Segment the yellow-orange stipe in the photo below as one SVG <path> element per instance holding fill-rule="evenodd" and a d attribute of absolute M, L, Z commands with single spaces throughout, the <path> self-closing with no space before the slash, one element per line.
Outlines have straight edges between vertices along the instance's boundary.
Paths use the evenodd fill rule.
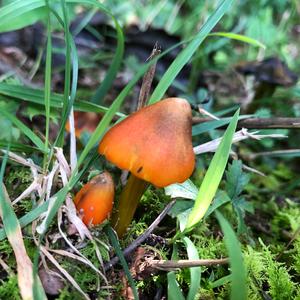
<path fill-rule="evenodd" d="M 99 145 L 99 153 L 105 155 L 106 159 L 118 166 L 119 168 L 128 170 L 134 174 L 135 176 L 151 183 L 158 187 L 164 187 L 173 183 L 180 183 L 188 179 L 194 170 L 195 160 L 191 138 L 191 125 L 192 115 L 190 105 L 186 100 L 179 98 L 169 98 L 149 106 L 145 107 L 134 113 L 110 129 L 105 135 Z"/>
<path fill-rule="evenodd" d="M 76 195 L 74 200 L 76 208 L 84 223 L 89 226 L 101 224 L 104 220 L 108 218 L 112 210 L 114 198 L 114 185 L 113 180 L 111 176 L 107 171 L 101 174 L 96 176 L 82 187 L 82 188 Z"/>

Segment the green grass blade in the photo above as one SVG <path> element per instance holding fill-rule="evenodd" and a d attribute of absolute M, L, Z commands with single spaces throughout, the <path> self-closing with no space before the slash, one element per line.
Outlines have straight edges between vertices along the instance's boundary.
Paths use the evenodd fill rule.
<path fill-rule="evenodd" d="M 184 66 L 187 63 L 210 32 L 222 17 L 228 10 L 232 4 L 233 0 L 223 0 L 219 6 L 209 18 L 199 31 L 196 36 L 179 54 L 164 74 L 159 83 L 155 89 L 149 100 L 149 104 L 155 103 L 161 99 L 178 74 Z"/>
<path fill-rule="evenodd" d="M 176 280 L 176 276 L 174 271 L 170 271 L 172 272 L 168 272 L 167 276 L 168 282 L 168 300 L 185 300 L 185 297 L 184 297 L 177 281 Z"/>
<path fill-rule="evenodd" d="M 91 20 L 97 11 L 99 9 L 94 8 L 85 15 L 76 27 L 72 32 L 74 36 L 78 35 L 88 24 Z"/>
<path fill-rule="evenodd" d="M 4 110 L 0 110 L 0 114 L 1 114 L 9 120 L 17 127 L 37 146 L 40 151 L 44 153 L 45 152 L 45 148 L 44 144 L 40 138 L 29 128 L 22 122 L 16 117 L 8 112 Z"/>
<path fill-rule="evenodd" d="M 223 126 L 229 124 L 231 120 L 231 118 L 221 118 L 223 119 L 210 121 L 203 123 L 197 124 L 192 127 L 192 136 L 195 136 Z M 252 115 L 243 115 L 239 117 L 239 120 L 245 119 L 250 117 Z"/>
<path fill-rule="evenodd" d="M 190 272 L 190 284 L 189 291 L 187 296 L 187 300 L 192 300 L 196 299 L 196 296 L 200 287 L 201 275 L 201 267 L 192 267 L 194 268 L 189 268 Z M 191 260 L 198 260 L 199 258 L 198 252 L 196 247 L 192 241 L 187 237 L 184 237 L 183 240 L 187 250 L 188 258 Z"/>
<path fill-rule="evenodd" d="M 247 298 L 246 272 L 243 262 L 242 252 L 241 249 L 240 244 L 236 235 L 231 226 L 219 211 L 215 211 L 216 216 L 221 227 L 222 231 L 224 234 L 224 241 L 229 254 L 229 260 L 231 272 L 231 295 L 230 300 L 246 300 Z"/>
<path fill-rule="evenodd" d="M 0 9 L 0 32 L 5 32 L 14 30 L 19 29 L 32 24 L 39 20 L 43 19 L 47 16 L 45 7 L 45 2 L 40 0 L 33 0 L 29 1 L 21 0 L 17 0 L 5 6 Z"/>
<path fill-rule="evenodd" d="M 33 272 L 32 263 L 29 257 L 26 252 L 20 225 L 16 215 L 12 207 L 6 192 L 3 182 L 4 173 L 8 157 L 8 150 L 5 155 L 1 165 L 0 178 L 0 214 L 5 232 L 12 247 L 15 255 L 17 264 L 18 278 L 20 293 L 23 299 L 32 299 L 33 290 L 31 284 L 29 284 L 33 282 Z M 41 300 L 47 299 L 45 292 L 39 279 L 37 277 L 36 284 L 36 289 L 39 295 Z"/>
<path fill-rule="evenodd" d="M 19 219 L 19 221 L 21 228 L 22 228 L 33 222 L 35 220 L 43 213 L 48 210 L 47 209 L 49 204 L 49 202 L 44 202 L 43 204 L 33 209 L 24 216 Z M 0 241 L 4 240 L 6 237 L 6 233 L 4 229 L 0 229 Z"/>
<path fill-rule="evenodd" d="M 104 80 L 96 91 L 91 100 L 91 102 L 96 103 L 100 103 L 102 102 L 104 97 L 108 91 L 111 87 L 119 69 L 122 62 L 124 51 L 124 38 L 122 30 L 118 23 L 115 20 L 115 25 L 117 32 L 117 45 L 116 52 L 108 70 Z"/>
<path fill-rule="evenodd" d="M 78 160 L 78 168 L 82 164 L 88 154 L 95 145 L 98 142 L 110 123 L 110 122 L 115 114 L 119 109 L 125 98 L 141 77 L 146 71 L 151 63 L 155 60 L 153 60 L 147 64 L 143 65 L 135 76 L 131 80 L 121 92 L 117 97 L 98 125 L 88 142 L 80 156 Z"/>
<path fill-rule="evenodd" d="M 122 266 L 128 281 L 132 289 L 133 295 L 134 295 L 134 299 L 137 300 L 139 299 L 136 286 L 130 272 L 128 265 L 124 256 L 116 235 L 110 226 L 106 226 L 105 228 L 110 240 L 113 247 L 116 253 L 116 254 L 119 258 L 120 262 Z"/>
<path fill-rule="evenodd" d="M 10 146 L 10 150 L 14 152 L 21 152 L 30 153 L 34 152 L 39 151 L 39 149 L 35 147 L 28 146 L 20 143 L 14 142 L 0 141 L 0 148 L 3 149 L 7 148 L 9 144 Z"/>
<path fill-rule="evenodd" d="M 19 101 L 25 101 L 29 103 L 36 104 L 40 105 L 45 107 L 44 90 L 32 89 L 33 88 L 18 85 L 14 85 L 5 83 L 0 83 L 0 95 L 3 95 L 11 97 Z M 74 109 L 78 111 L 91 112 L 101 113 L 105 113 L 109 108 L 95 104 L 85 101 L 76 101 L 74 104 Z M 55 93 L 51 93 L 50 104 L 51 108 L 56 108 L 61 109 L 63 105 L 63 95 Z M 120 117 L 124 117 L 125 115 L 121 113 L 117 112 L 116 115 Z"/>
<path fill-rule="evenodd" d="M 50 12 L 48 4 L 48 1 L 47 2 L 46 1 L 48 14 L 47 19 L 47 40 L 46 57 L 45 78 L 45 90 L 44 94 L 45 104 L 46 129 L 45 136 L 45 149 L 48 149 L 49 139 L 49 133 L 50 117 L 50 113 L 51 103 L 50 105 L 51 97 L 51 85 L 52 63 L 52 48 L 51 27 L 51 21 Z M 46 152 L 44 158 L 44 171 L 46 166 L 48 160 L 48 156 Z"/>
<path fill-rule="evenodd" d="M 23 228 L 24 227 L 31 223 L 39 217 L 41 216 L 41 214 L 47 211 L 49 205 L 49 201 L 42 203 L 41 205 L 36 207 L 19 219 L 20 226 Z M 95 153 L 88 158 L 85 162 L 85 164 L 83 168 L 80 172 L 80 173 L 75 176 L 69 186 L 69 189 L 72 189 L 73 187 L 86 172 L 95 161 L 98 157 L 98 155 L 96 151 Z M 6 238 L 6 234 L 4 230 L 5 229 L 0 229 L 0 241 Z M 55 203 L 53 207 L 54 211 L 54 216 L 56 212 L 56 206 L 59 206 Z M 58 194 L 57 192 L 53 197 L 57 198 Z M 63 203 L 64 199 L 60 198 L 61 203 Z"/>
<path fill-rule="evenodd" d="M 228 127 L 216 152 L 214 155 L 206 174 L 202 183 L 197 197 L 193 208 L 189 216 L 186 229 L 189 229 L 199 222 L 205 214 L 216 192 L 223 175 L 228 159 L 231 147 L 232 140 L 236 127 L 239 115 L 239 109 L 233 117 Z"/>
<path fill-rule="evenodd" d="M 73 99 L 70 98 L 71 78 L 71 72 L 72 68 L 71 61 L 71 41 L 72 37 L 69 30 L 69 19 L 68 12 L 65 1 L 61 0 L 60 2 L 62 10 L 62 18 L 64 31 L 65 43 L 65 63 L 64 86 L 64 92 L 62 112 L 59 131 L 57 138 L 54 143 L 54 146 L 62 147 L 64 143 L 64 136 L 63 134 L 65 129 L 65 125 L 68 119 L 69 113 L 71 109 Z"/>
<path fill-rule="evenodd" d="M 210 121 L 203 123 L 195 125 L 192 128 L 192 136 L 200 135 L 201 134 L 206 132 L 223 126 L 228 124 L 230 122 L 231 118 L 222 118 L 224 119 Z"/>
<path fill-rule="evenodd" d="M 216 32 L 209 34 L 209 36 L 213 36 L 224 37 L 235 40 L 250 44 L 254 46 L 266 49 L 266 47 L 264 44 L 257 40 L 247 36 L 230 32 Z"/>

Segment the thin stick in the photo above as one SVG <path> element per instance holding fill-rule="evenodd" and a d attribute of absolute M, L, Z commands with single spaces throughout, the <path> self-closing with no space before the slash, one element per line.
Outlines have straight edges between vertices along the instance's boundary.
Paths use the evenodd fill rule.
<path fill-rule="evenodd" d="M 154 221 L 145 231 L 145 232 L 134 241 L 126 248 L 124 249 L 123 253 L 125 257 L 127 256 L 133 251 L 142 243 L 148 238 L 153 231 L 159 224 L 164 218 L 169 211 L 170 211 L 174 204 L 175 204 L 176 200 L 173 200 L 167 205 Z M 111 268 L 118 263 L 119 259 L 117 256 L 113 258 L 104 266 L 105 271 L 106 271 Z"/>
<path fill-rule="evenodd" d="M 237 127 L 239 128 L 256 129 L 299 129 L 300 127 L 300 118 L 291 118 L 276 117 L 272 118 L 252 118 L 240 120 L 239 119 Z M 192 119 L 193 125 L 203 123 L 210 121 L 213 121 L 209 118 L 203 118 L 195 117 Z M 221 127 L 219 128 L 223 128 L 225 127 Z"/>
<path fill-rule="evenodd" d="M 154 260 L 148 261 L 148 267 L 150 267 L 161 270 L 168 271 L 171 269 L 184 268 L 196 267 L 203 266 L 210 266 L 223 265 L 228 264 L 229 260 L 228 258 L 224 258 L 222 259 L 209 259 L 189 260 L 180 260 L 176 261 L 170 260 Z"/>
<path fill-rule="evenodd" d="M 143 78 L 143 79 L 140 91 L 138 103 L 136 111 L 143 107 L 147 104 L 151 87 L 155 72 L 156 68 L 156 63 L 157 62 L 153 63 L 145 74 Z M 155 57 L 160 54 L 161 51 L 157 43 L 157 41 L 152 51 L 152 52 L 147 60 L 147 61 L 151 60 Z"/>

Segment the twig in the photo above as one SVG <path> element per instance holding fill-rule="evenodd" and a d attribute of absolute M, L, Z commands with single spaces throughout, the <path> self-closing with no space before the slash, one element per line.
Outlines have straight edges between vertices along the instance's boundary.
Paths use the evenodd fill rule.
<path fill-rule="evenodd" d="M 200 106 L 198 106 L 198 109 L 199 113 L 203 114 L 201 115 L 205 115 L 207 116 L 212 120 L 219 120 L 221 119 L 216 116 L 212 114 L 206 110 L 204 109 Z"/>
<path fill-rule="evenodd" d="M 284 252 L 285 251 L 290 247 L 293 242 L 297 239 L 300 233 L 300 225 L 295 232 L 287 244 L 281 252 L 277 255 L 276 260 L 279 260 Z"/>
<path fill-rule="evenodd" d="M 289 149 L 287 150 L 280 150 L 270 151 L 254 153 L 250 154 L 249 157 L 252 160 L 257 158 L 258 157 L 265 156 L 282 155 L 289 155 L 298 154 L 300 151 L 300 149 Z"/>
<path fill-rule="evenodd" d="M 272 118 L 252 118 L 240 120 L 238 122 L 237 128 L 258 129 L 299 129 L 300 127 L 300 118 L 291 118 L 276 117 Z M 211 118 L 203 118 L 195 117 L 192 119 L 193 125 L 203 123 L 210 121 L 212 121 Z M 219 128 L 224 128 L 224 126 L 223 126 Z"/>
<path fill-rule="evenodd" d="M 154 260 L 148 261 L 148 267 L 157 269 L 165 271 L 167 271 L 180 268 L 186 268 L 204 266 L 210 266 L 223 265 L 228 264 L 229 261 L 227 257 L 222 259 L 209 259 L 189 260 L 180 260 L 176 261 L 170 260 Z"/>
<path fill-rule="evenodd" d="M 126 248 L 124 249 L 123 253 L 125 257 L 127 256 L 133 251 L 142 243 L 148 238 L 155 228 L 156 228 L 173 206 L 175 204 L 176 200 L 172 200 L 163 210 L 154 221 L 145 231 L 145 232 L 134 241 Z M 104 267 L 105 271 L 106 271 L 111 268 L 118 263 L 119 259 L 118 257 L 113 257 Z"/>
<path fill-rule="evenodd" d="M 156 68 L 156 62 L 154 62 L 150 67 L 148 70 L 144 75 L 141 87 L 139 97 L 137 108 L 136 110 L 138 110 L 146 105 L 148 100 L 151 87 L 155 72 Z M 161 51 L 157 43 L 156 43 L 149 58 L 148 57 L 147 61 L 151 60 L 161 53 Z"/>
<path fill-rule="evenodd" d="M 260 131 L 250 132 L 245 128 L 242 128 L 242 129 L 234 133 L 232 143 L 236 143 L 238 142 L 249 138 L 257 140 L 260 140 L 264 138 L 286 138 L 286 136 L 281 134 L 278 134 L 260 135 L 257 133 Z M 211 152 L 217 151 L 216 150 L 221 142 L 222 138 L 218 138 L 211 141 L 194 147 L 194 152 L 197 156 L 198 155 L 202 153 Z"/>

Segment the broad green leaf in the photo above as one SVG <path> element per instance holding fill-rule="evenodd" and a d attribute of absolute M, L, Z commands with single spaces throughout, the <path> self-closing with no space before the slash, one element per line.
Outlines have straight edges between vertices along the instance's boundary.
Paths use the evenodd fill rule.
<path fill-rule="evenodd" d="M 227 162 L 231 148 L 232 139 L 235 131 L 238 119 L 239 113 L 239 109 L 233 117 L 228 127 L 216 152 L 213 157 L 206 174 L 200 187 L 198 195 L 195 201 L 195 204 L 189 217 L 186 229 L 189 229 L 199 222 L 205 214 L 214 197 L 218 187 L 223 175 Z"/>
<path fill-rule="evenodd" d="M 234 198 L 239 196 L 243 190 L 244 188 L 248 183 L 250 179 L 250 178 L 249 174 L 244 173 L 242 169 L 242 162 L 239 160 L 233 160 L 232 164 L 228 164 L 228 169 L 226 172 L 226 183 L 225 188 L 227 193 L 229 197 Z"/>
<path fill-rule="evenodd" d="M 204 217 L 205 218 L 206 218 L 210 215 L 217 209 L 223 205 L 230 202 L 231 200 L 225 191 L 218 190 L 215 198 L 209 207 Z"/>
<path fill-rule="evenodd" d="M 253 206 L 251 202 L 247 202 L 244 198 L 240 196 L 244 188 L 248 183 L 250 178 L 248 174 L 244 173 L 242 169 L 242 162 L 238 160 L 234 160 L 228 167 L 228 171 L 226 173 L 226 183 L 225 188 L 228 195 L 231 199 L 234 210 L 237 216 L 238 222 L 238 228 L 237 232 L 240 234 L 247 232 L 247 228 L 244 219 L 246 210 L 253 213 Z"/>
<path fill-rule="evenodd" d="M 238 240 L 236 235 L 231 226 L 219 211 L 215 211 L 216 216 L 221 227 L 222 231 L 224 234 L 224 240 L 229 256 L 229 260 L 231 272 L 231 293 L 230 300 L 246 300 L 247 298 L 246 271 L 244 266 L 242 253 L 240 244 Z"/>
<path fill-rule="evenodd" d="M 198 190 L 196 186 L 194 185 L 192 181 L 188 179 L 184 182 L 180 184 L 178 183 L 170 185 L 166 187 L 165 188 L 165 194 L 171 197 L 172 198 L 179 198 L 192 199 L 192 200 L 196 199 L 197 193 L 198 195 Z"/>

